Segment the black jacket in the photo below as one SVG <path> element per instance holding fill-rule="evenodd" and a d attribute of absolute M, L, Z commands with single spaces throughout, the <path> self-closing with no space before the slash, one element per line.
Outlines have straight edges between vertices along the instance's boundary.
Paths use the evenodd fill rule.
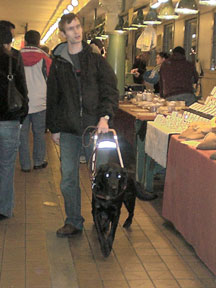
<path fill-rule="evenodd" d="M 101 55 L 93 53 L 91 47 L 84 42 L 83 43 L 83 50 L 78 54 L 80 62 L 81 73 L 77 74 L 67 51 L 67 43 L 62 43 L 57 46 L 53 52 L 53 59 L 47 84 L 47 128 L 53 133 L 63 132 L 72 133 L 77 135 L 81 135 L 84 129 L 90 125 L 96 126 L 100 117 L 101 117 L 109 114 L 111 121 L 118 106 L 119 94 L 116 86 L 117 82 L 116 77 L 111 67 Z M 78 77 L 80 77 L 80 81 L 78 81 Z"/>
<path fill-rule="evenodd" d="M 20 53 L 15 53 L 12 49 L 12 72 L 14 76 L 15 81 L 15 85 L 16 87 L 22 95 L 24 100 L 24 104 L 22 109 L 20 111 L 16 112 L 8 112 L 8 108 L 7 101 L 8 103 L 7 95 L 8 85 L 8 81 L 7 77 L 9 70 L 9 55 L 5 53 L 4 53 L 0 55 L 0 71 L 1 69 L 0 78 L 0 121 L 18 120 L 22 123 L 25 117 L 28 113 L 28 104 L 27 89 L 25 77 L 24 69 L 21 56 L 20 57 Z"/>

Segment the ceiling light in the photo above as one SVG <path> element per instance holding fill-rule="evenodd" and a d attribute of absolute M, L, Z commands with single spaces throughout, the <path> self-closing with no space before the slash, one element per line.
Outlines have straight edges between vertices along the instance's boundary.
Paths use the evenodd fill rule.
<path fill-rule="evenodd" d="M 124 22 L 123 17 L 119 16 L 119 21 L 114 30 L 120 33 L 124 32 L 123 29 Z"/>
<path fill-rule="evenodd" d="M 150 9 L 144 21 L 144 24 L 150 25 L 157 24 L 161 24 L 161 22 L 158 18 L 157 16 L 157 12 L 153 9 L 150 8 Z"/>
<path fill-rule="evenodd" d="M 197 5 L 195 0 L 180 0 L 176 5 L 175 12 L 179 14 L 197 14 L 198 12 L 198 10 Z"/>
<path fill-rule="evenodd" d="M 168 20 L 172 19 L 176 19 L 180 16 L 176 14 L 173 7 L 172 0 L 169 0 L 167 3 L 163 4 L 163 5 L 160 10 L 158 16 L 159 19 L 164 19 Z"/>
<path fill-rule="evenodd" d="M 73 6 L 75 7 L 78 6 L 79 3 L 78 0 L 71 0 L 72 7 Z"/>
<path fill-rule="evenodd" d="M 160 6 L 161 2 L 158 0 L 150 0 L 150 8 L 155 9 L 156 9 Z"/>
<path fill-rule="evenodd" d="M 203 5 L 212 6 L 216 6 L 216 0 L 199 0 L 199 4 Z"/>
<path fill-rule="evenodd" d="M 73 11 L 74 8 L 71 4 L 67 6 L 67 8 L 70 12 Z"/>
<path fill-rule="evenodd" d="M 65 9 L 63 12 L 64 16 L 66 14 L 68 14 L 71 12 L 69 10 Z"/>
<path fill-rule="evenodd" d="M 131 26 L 129 24 L 128 19 L 127 19 L 124 24 L 123 26 L 123 30 L 131 31 L 132 30 L 137 30 L 138 28 L 139 27 Z"/>
<path fill-rule="evenodd" d="M 147 26 L 143 23 L 144 19 L 143 10 L 141 9 L 139 9 L 136 16 L 133 20 L 131 26 L 134 26 L 140 28 L 138 27 L 143 27 Z"/>

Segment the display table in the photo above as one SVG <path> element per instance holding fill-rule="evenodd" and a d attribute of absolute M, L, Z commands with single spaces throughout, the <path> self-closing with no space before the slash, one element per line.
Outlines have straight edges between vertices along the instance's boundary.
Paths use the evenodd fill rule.
<path fill-rule="evenodd" d="M 169 147 L 163 201 L 162 215 L 174 224 L 175 228 L 182 234 L 186 241 L 192 245 L 198 255 L 214 274 L 216 274 L 216 231 L 215 227 L 216 219 L 216 161 L 209 159 L 209 156 L 216 151 L 215 150 L 207 151 L 198 150 L 195 148 L 181 143 L 177 135 L 171 136 Z"/>
<path fill-rule="evenodd" d="M 143 171 L 145 166 L 145 153 L 144 149 L 145 145 L 145 137 L 146 131 L 147 121 L 155 119 L 156 113 L 145 112 L 145 111 L 139 108 L 135 105 L 131 104 L 120 103 L 119 108 L 114 119 L 114 129 L 116 129 L 118 135 L 124 137 L 133 148 L 136 156 L 136 180 L 142 182 L 142 178 L 144 173 Z"/>
<path fill-rule="evenodd" d="M 145 147 L 145 153 L 160 165 L 166 169 L 167 155 L 169 140 L 170 135 L 175 134 L 179 134 L 179 132 L 165 126 L 161 126 L 160 124 L 152 122 L 148 122 L 147 125 L 147 129 Z"/>

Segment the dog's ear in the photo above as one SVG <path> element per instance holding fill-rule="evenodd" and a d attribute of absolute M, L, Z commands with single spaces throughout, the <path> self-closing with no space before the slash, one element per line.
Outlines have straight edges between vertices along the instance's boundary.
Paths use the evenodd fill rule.
<path fill-rule="evenodd" d="M 106 173 L 106 169 L 105 165 L 101 165 L 98 170 L 95 177 L 94 182 L 96 189 L 99 190 L 103 189 L 104 183 L 103 179 L 104 177 L 105 171 Z"/>

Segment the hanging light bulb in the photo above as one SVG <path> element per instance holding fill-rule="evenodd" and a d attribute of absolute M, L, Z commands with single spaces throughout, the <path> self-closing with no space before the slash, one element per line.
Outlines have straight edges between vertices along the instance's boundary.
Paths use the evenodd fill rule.
<path fill-rule="evenodd" d="M 199 0 L 199 4 L 203 5 L 212 6 L 216 6 L 216 0 Z"/>
<path fill-rule="evenodd" d="M 72 7 L 73 6 L 75 7 L 78 6 L 79 3 L 78 0 L 71 0 Z"/>
<path fill-rule="evenodd" d="M 197 14 L 198 12 L 198 10 L 197 5 L 195 0 L 180 0 L 176 5 L 175 12 L 179 14 Z"/>
<path fill-rule="evenodd" d="M 70 3 L 67 7 L 67 9 L 71 12 L 72 12 L 74 8 Z"/>
<path fill-rule="evenodd" d="M 65 9 L 63 12 L 64 16 L 66 14 L 68 14 L 71 12 L 69 10 Z"/>
<path fill-rule="evenodd" d="M 163 4 L 163 5 L 160 10 L 158 16 L 159 19 L 167 19 L 165 20 L 175 19 L 179 18 L 179 15 L 176 14 L 173 7 L 172 0 L 169 0 L 167 3 Z"/>
<path fill-rule="evenodd" d="M 157 12 L 153 9 L 150 8 L 148 14 L 147 13 L 146 17 L 144 21 L 144 24 L 150 25 L 157 24 L 155 25 L 161 24 L 161 22 L 158 18 L 157 16 Z"/>

